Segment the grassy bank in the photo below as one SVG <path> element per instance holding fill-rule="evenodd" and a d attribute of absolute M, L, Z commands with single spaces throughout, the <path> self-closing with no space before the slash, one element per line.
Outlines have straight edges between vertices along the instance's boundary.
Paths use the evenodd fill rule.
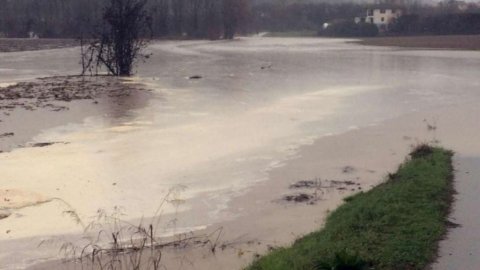
<path fill-rule="evenodd" d="M 355 42 L 363 45 L 384 46 L 390 46 L 412 48 L 439 49 L 471 50 L 480 50 L 480 35 L 455 35 L 453 36 L 417 36 L 395 37 L 385 37 L 365 38 L 358 42 Z"/>
<path fill-rule="evenodd" d="M 301 269 L 423 269 L 436 255 L 437 243 L 447 230 L 447 216 L 452 199 L 452 153 L 443 149 L 424 146 L 413 151 L 409 160 L 402 164 L 396 173 L 390 174 L 386 182 L 365 193 L 355 195 L 346 199 L 346 203 L 330 214 L 323 229 L 308 235 L 296 241 L 292 247 L 279 249 L 253 263 L 248 270 L 282 269 L 286 270 Z M 341 268 L 349 264 L 351 268 Z"/>

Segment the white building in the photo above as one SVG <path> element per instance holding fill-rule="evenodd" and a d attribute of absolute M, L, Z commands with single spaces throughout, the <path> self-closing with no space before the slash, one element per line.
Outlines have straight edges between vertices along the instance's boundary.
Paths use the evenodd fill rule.
<path fill-rule="evenodd" d="M 384 31 L 388 30 L 388 26 L 392 23 L 397 19 L 402 16 L 402 10 L 398 8 L 388 7 L 390 8 L 384 7 L 377 8 L 372 8 L 367 10 L 365 17 L 356 17 L 354 22 L 358 23 L 362 22 L 375 24 L 379 29 L 380 31 Z"/>

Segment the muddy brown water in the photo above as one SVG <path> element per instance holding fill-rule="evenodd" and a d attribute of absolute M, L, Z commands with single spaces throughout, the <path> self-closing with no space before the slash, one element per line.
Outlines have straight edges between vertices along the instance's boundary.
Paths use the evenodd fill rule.
<path fill-rule="evenodd" d="M 72 102 L 66 112 L 39 111 L 33 114 L 20 108 L 0 121 L 0 134 L 11 132 L 25 135 L 1 138 L 12 146 L 50 142 L 68 142 L 44 147 L 22 147 L 0 155 L 0 188 L 34 192 L 46 198 L 60 198 L 69 204 L 56 200 L 38 206 L 11 210 L 13 214 L 0 221 L 0 268 L 22 267 L 46 258 L 57 258 L 58 244 L 37 249 L 38 242 L 48 239 L 56 243 L 76 240 L 84 228 L 63 213 L 74 210 L 87 225 L 100 209 L 110 213 L 120 211 L 124 219 L 131 220 L 152 216 L 167 192 L 175 187 L 175 201 L 183 204 L 169 205 L 162 209 L 165 214 L 183 213 L 176 229 L 186 230 L 200 228 L 230 216 L 228 202 L 247 188 L 266 179 L 268 171 L 280 166 L 296 155 L 299 146 L 308 145 L 318 138 L 378 123 L 387 119 L 418 111 L 480 101 L 478 75 L 480 56 L 476 52 L 423 51 L 368 47 L 345 43 L 345 40 L 319 39 L 244 38 L 230 42 L 186 41 L 153 43 L 148 49 L 154 54 L 147 63 L 139 65 L 137 76 L 132 79 L 152 91 L 148 100 L 133 97 L 124 103 L 141 105 L 116 107 L 119 101 L 94 105 L 90 101 Z M 0 53 L 0 84 L 9 84 L 41 77 L 78 74 L 78 48 L 68 48 L 33 52 Z M 167 228 L 163 233 L 172 233 Z"/>

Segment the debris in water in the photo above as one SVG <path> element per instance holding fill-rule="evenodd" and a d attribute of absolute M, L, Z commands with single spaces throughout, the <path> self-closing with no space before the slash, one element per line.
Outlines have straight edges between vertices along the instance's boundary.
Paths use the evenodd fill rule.
<path fill-rule="evenodd" d="M 7 210 L 0 210 L 0 220 L 4 219 L 10 216 L 11 214 L 11 212 Z"/>
<path fill-rule="evenodd" d="M 345 166 L 342 170 L 343 173 L 351 173 L 355 171 L 355 168 L 351 166 Z"/>
<path fill-rule="evenodd" d="M 32 147 L 44 147 L 49 146 L 55 144 L 52 142 L 47 142 L 43 143 L 36 143 L 32 144 Z"/>
<path fill-rule="evenodd" d="M 297 202 L 295 203 L 307 202 L 311 201 L 314 197 L 314 196 L 304 193 L 299 193 L 301 194 L 292 195 L 288 195 L 284 196 L 284 200 L 290 202 Z"/>
<path fill-rule="evenodd" d="M 0 138 L 7 137 L 15 136 L 14 135 L 14 133 L 12 132 L 8 132 L 6 133 L 0 134 Z"/>
<path fill-rule="evenodd" d="M 290 189 L 309 188 L 313 188 L 319 186 L 319 183 L 321 186 L 321 182 L 317 181 L 309 180 L 302 180 L 290 185 Z"/>
<path fill-rule="evenodd" d="M 39 142 L 41 143 L 37 143 L 31 144 L 31 147 L 45 147 L 50 146 L 56 144 L 69 144 L 66 142 Z"/>
<path fill-rule="evenodd" d="M 262 70 L 266 69 L 270 69 L 272 66 L 272 64 L 264 66 L 261 67 Z"/>

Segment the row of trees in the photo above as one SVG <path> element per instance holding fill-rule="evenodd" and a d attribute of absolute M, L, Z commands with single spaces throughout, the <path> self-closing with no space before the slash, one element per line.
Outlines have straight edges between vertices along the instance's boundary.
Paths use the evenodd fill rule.
<path fill-rule="evenodd" d="M 31 31 L 43 37 L 77 37 L 83 31 L 87 29 L 91 29 L 92 25 L 101 18 L 102 4 L 100 0 L 4 0 L 0 0 L 0 31 L 1 35 L 9 37 L 27 37 Z"/>
<path fill-rule="evenodd" d="M 156 6 L 149 6 L 149 0 L 106 0 L 98 26 L 92 26 L 87 36 L 81 38 L 81 61 L 83 69 L 82 74 L 98 74 L 104 67 L 109 74 L 117 76 L 128 76 L 132 74 L 133 68 L 138 61 L 150 57 L 142 52 L 147 45 L 149 40 L 155 34 L 155 27 L 166 26 L 168 14 L 161 13 L 166 17 L 158 16 Z M 192 4 L 189 10 L 191 10 L 188 32 L 190 36 L 201 37 L 208 34 L 212 38 L 218 38 L 221 33 L 217 30 L 223 25 L 223 38 L 232 39 L 243 20 L 242 16 L 248 11 L 244 0 L 224 0 L 220 3 L 213 0 L 193 0 L 189 1 L 177 0 L 172 2 L 166 1 L 155 2 L 165 5 L 159 11 L 164 12 L 169 10 L 167 3 L 172 4 L 172 9 L 174 16 L 174 31 L 178 31 L 176 35 L 183 35 L 185 2 Z M 222 14 L 222 19 L 220 23 L 217 13 Z M 156 22 L 154 18 L 165 20 Z"/>
<path fill-rule="evenodd" d="M 341 22 L 340 28 L 348 32 L 351 30 L 356 33 L 360 33 L 365 29 L 369 34 L 373 33 L 371 27 L 367 26 L 358 26 L 353 25 L 353 19 L 358 16 L 365 16 L 368 8 L 375 7 L 375 4 L 360 4 L 359 2 L 341 3 L 302 3 L 298 2 L 288 3 L 284 1 L 268 1 L 258 5 L 253 8 L 253 13 L 254 29 L 258 31 L 274 31 L 272 32 L 309 30 L 316 31 L 321 30 L 324 23 Z M 408 0 L 403 1 L 389 1 L 403 9 L 405 14 L 411 15 L 428 24 L 429 20 L 437 22 L 444 20 L 456 20 L 458 25 L 464 22 L 473 22 L 467 14 L 480 14 L 480 3 L 466 3 L 462 1 L 450 0 L 444 0 L 435 5 L 422 4 L 422 2 L 417 0 Z M 432 30 L 433 26 L 426 26 L 428 28 Z M 433 30 L 432 33 L 437 33 L 437 30 Z M 361 30 L 357 31 L 353 28 L 358 28 Z M 455 28 L 450 25 L 450 29 Z M 403 2 L 403 4 L 398 4 L 399 2 Z M 448 31 L 451 33 L 456 31 Z"/>
<path fill-rule="evenodd" d="M 92 30 L 101 25 L 105 8 L 109 4 L 109 0 L 0 0 L 0 35 L 8 37 L 27 37 L 33 33 L 46 38 L 75 38 L 92 35 Z M 148 13 L 151 33 L 154 37 L 160 37 L 173 36 L 177 37 L 186 36 L 194 38 L 207 38 L 214 39 L 222 37 L 232 38 L 236 31 L 245 31 L 245 24 L 249 11 L 249 0 L 148 0 L 145 5 L 145 9 Z"/>
<path fill-rule="evenodd" d="M 257 31 L 269 31 L 274 32 L 311 30 L 315 31 L 319 30 L 324 23 L 337 19 L 353 18 L 365 12 L 366 5 L 351 3 L 341 3 L 337 4 L 323 3 L 296 3 L 290 4 L 279 1 L 275 3 L 271 2 L 260 4 L 254 7 L 252 11 L 253 15 L 253 28 Z"/>
<path fill-rule="evenodd" d="M 232 38 L 235 32 L 254 32 L 269 31 L 273 32 L 290 31 L 302 31 L 306 30 L 319 31 L 324 23 L 340 19 L 349 20 L 364 14 L 369 5 L 356 2 L 347 3 L 343 2 L 333 3 L 312 3 L 308 1 L 264 1 L 242 0 L 148 0 L 145 7 L 151 22 L 151 32 L 154 37 L 183 37 L 216 39 L 221 37 Z M 0 35 L 11 37 L 26 37 L 31 33 L 35 33 L 42 37 L 65 37 L 76 38 L 81 35 L 88 36 L 93 28 L 101 22 L 103 9 L 108 0 L 0 0 Z M 422 21 L 426 18 L 441 18 L 446 14 L 480 13 L 479 5 L 471 3 L 466 5 L 462 2 L 451 0 L 445 0 L 436 5 L 422 5 L 420 1 L 410 0 L 405 2 L 404 7 L 408 14 L 417 16 Z M 413 19 L 404 24 L 403 28 L 412 26 Z"/>
<path fill-rule="evenodd" d="M 389 34 L 394 35 L 436 35 L 469 34 L 480 34 L 480 13 L 451 13 L 447 14 L 424 15 L 424 16 L 415 14 L 407 15 L 400 17 L 395 23 L 391 25 Z"/>

